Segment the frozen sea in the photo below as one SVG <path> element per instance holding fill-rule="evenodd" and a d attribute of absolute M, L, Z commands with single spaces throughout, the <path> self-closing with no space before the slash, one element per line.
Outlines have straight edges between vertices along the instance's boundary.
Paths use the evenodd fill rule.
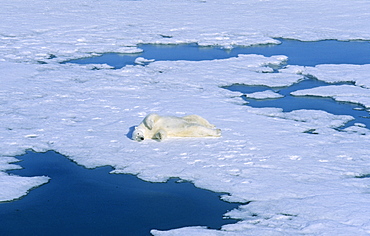
<path fill-rule="evenodd" d="M 183 60 L 150 62 L 147 66 L 130 65 L 114 70 L 107 64 L 81 65 L 60 63 L 68 60 L 101 55 L 105 53 L 140 53 L 140 44 L 178 44 L 195 43 L 201 46 L 219 46 L 230 50 L 234 47 L 280 43 L 279 37 L 306 41 L 332 40 L 369 42 L 370 38 L 369 15 L 370 2 L 364 0 L 346 1 L 275 1 L 262 0 L 242 1 L 206 0 L 103 1 L 90 0 L 79 2 L 68 0 L 54 2 L 17 0 L 3 2 L 0 11 L 1 22 L 0 29 L 0 143 L 0 201 L 10 201 L 26 195 L 32 189 L 50 181 L 48 176 L 23 177 L 9 174 L 7 170 L 21 168 L 15 157 L 30 149 L 39 152 L 53 150 L 88 168 L 111 165 L 111 173 L 133 174 L 144 180 L 155 182 L 164 182 L 173 177 L 192 182 L 198 187 L 225 194 L 222 199 L 232 202 L 249 203 L 227 213 L 229 217 L 241 220 L 216 230 L 198 226 L 166 230 L 152 229 L 152 235 L 364 235 L 370 234 L 369 161 L 369 131 L 364 123 L 358 122 L 341 129 L 347 122 L 354 119 L 353 115 L 331 113 L 318 109 L 304 109 L 288 111 L 277 107 L 254 107 L 246 105 L 246 99 L 281 99 L 277 90 L 248 93 L 223 89 L 236 84 L 247 86 L 265 86 L 269 88 L 282 88 L 295 85 L 307 78 L 314 78 L 328 85 L 295 90 L 290 94 L 297 97 L 308 96 L 334 99 L 337 103 L 356 104 L 359 110 L 368 111 L 370 107 L 369 78 L 370 67 L 368 62 L 327 62 L 315 65 L 286 64 L 290 57 L 283 55 L 240 54 L 236 57 L 213 60 L 191 61 Z M 131 127 L 138 124 L 151 111 L 166 115 L 178 115 L 199 114 L 224 131 L 222 138 L 188 139 L 170 139 L 160 143 L 153 141 L 135 143 L 127 137 Z M 137 62 L 148 63 L 144 58 Z"/>

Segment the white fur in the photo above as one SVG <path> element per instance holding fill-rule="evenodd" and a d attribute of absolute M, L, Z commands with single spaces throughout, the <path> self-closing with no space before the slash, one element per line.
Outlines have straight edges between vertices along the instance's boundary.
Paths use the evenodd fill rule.
<path fill-rule="evenodd" d="M 215 126 L 211 124 L 203 118 L 197 115 L 191 115 L 182 117 L 168 116 L 161 116 L 157 114 L 153 113 L 146 116 L 142 122 L 134 130 L 132 135 L 132 139 L 138 141 L 142 141 L 145 139 L 156 139 L 160 141 L 168 137 L 221 137 L 221 129 L 215 129 Z"/>

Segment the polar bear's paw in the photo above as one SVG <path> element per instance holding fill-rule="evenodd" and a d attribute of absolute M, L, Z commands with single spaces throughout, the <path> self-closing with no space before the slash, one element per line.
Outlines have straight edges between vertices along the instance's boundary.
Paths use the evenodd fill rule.
<path fill-rule="evenodd" d="M 153 139 L 158 139 L 156 140 L 161 141 L 167 137 L 167 133 L 163 130 L 159 130 L 153 137 Z"/>
<path fill-rule="evenodd" d="M 208 123 L 209 124 L 205 124 L 204 126 L 211 129 L 215 129 L 217 127 L 215 125 Z"/>

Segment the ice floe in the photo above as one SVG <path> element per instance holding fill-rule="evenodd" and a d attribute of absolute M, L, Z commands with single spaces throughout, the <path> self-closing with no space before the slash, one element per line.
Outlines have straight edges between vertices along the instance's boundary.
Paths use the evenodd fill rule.
<path fill-rule="evenodd" d="M 341 101 L 357 102 L 369 106 L 368 96 L 370 65 L 319 65 L 315 67 L 285 66 L 288 57 L 284 56 L 241 55 L 235 58 L 210 61 L 155 61 L 146 66 L 128 66 L 112 71 L 109 66 L 62 64 L 58 62 L 110 52 L 129 53 L 138 51 L 137 44 L 142 43 L 220 45 L 229 48 L 235 45 L 277 44 L 279 37 L 307 40 L 337 39 L 341 40 L 370 39 L 368 1 L 300 1 L 236 1 L 232 2 L 219 0 L 205 1 L 117 1 L 35 1 L 31 2 L 19 0 L 2 4 L 0 11 L 2 22 L 0 26 L 0 152 L 1 160 L 0 169 L 0 201 L 9 201 L 25 195 L 29 189 L 48 182 L 48 177 L 20 177 L 7 174 L 5 170 L 16 168 L 11 157 L 32 149 L 39 152 L 54 150 L 89 168 L 105 165 L 113 165 L 115 173 L 132 173 L 147 181 L 164 181 L 171 177 L 177 177 L 194 182 L 196 186 L 224 193 L 224 200 L 247 203 L 227 215 L 242 220 L 238 223 L 224 226 L 221 230 L 209 230 L 198 226 L 168 231 L 151 231 L 155 235 L 221 235 L 269 235 L 325 234 L 366 235 L 370 233 L 369 208 L 370 204 L 368 179 L 354 177 L 370 173 L 369 154 L 369 136 L 366 128 L 359 125 L 349 127 L 341 131 L 334 129 L 352 118 L 319 111 L 302 110 L 285 113 L 278 109 L 258 109 L 240 105 L 244 103 L 238 93 L 219 88 L 233 84 L 260 85 L 275 87 L 288 86 L 308 75 L 326 81 L 353 81 L 355 85 L 342 85 L 295 92 L 296 95 L 330 96 Z M 224 137 L 217 139 L 172 139 L 162 143 L 154 142 L 136 143 L 129 139 L 130 129 L 151 112 L 167 115 L 199 114 L 222 129 Z"/>
<path fill-rule="evenodd" d="M 247 94 L 245 94 L 246 97 L 256 99 L 270 99 L 275 98 L 273 99 L 284 97 L 284 96 L 278 93 L 274 92 L 270 90 L 265 90 L 267 91 L 258 92 Z"/>

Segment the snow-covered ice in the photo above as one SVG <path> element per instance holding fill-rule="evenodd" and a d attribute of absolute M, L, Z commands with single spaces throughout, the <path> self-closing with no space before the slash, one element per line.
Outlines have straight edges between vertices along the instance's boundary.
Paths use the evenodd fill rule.
<path fill-rule="evenodd" d="M 311 96 L 332 97 L 337 101 L 357 103 L 362 105 L 370 109 L 370 96 L 369 89 L 351 85 L 333 85 L 331 86 L 327 86 L 308 89 L 292 92 L 292 95 L 299 96 L 307 96 L 307 95 Z"/>
<path fill-rule="evenodd" d="M 32 1 L 16 0 L 2 3 L 0 33 L 0 182 L 1 188 L 0 201 L 8 201 L 26 194 L 29 189 L 47 182 L 49 177 L 21 177 L 8 175 L 4 170 L 18 168 L 13 157 L 30 149 L 37 151 L 54 150 L 87 167 L 112 165 L 115 173 L 132 173 L 147 181 L 164 181 L 170 177 L 177 177 L 194 182 L 197 187 L 231 194 L 224 196 L 224 200 L 249 203 L 226 214 L 242 220 L 238 223 L 224 226 L 221 230 L 210 230 L 199 226 L 167 231 L 151 231 L 155 235 L 291 235 L 303 234 L 330 235 L 368 235 L 370 231 L 370 219 L 369 178 L 356 178 L 370 173 L 369 154 L 369 136 L 366 128 L 357 125 L 340 131 L 333 129 L 353 118 L 346 116 L 336 116 L 323 111 L 301 110 L 285 113 L 279 108 L 252 108 L 244 105 L 239 93 L 226 90 L 219 87 L 235 84 L 262 85 L 277 87 L 288 86 L 301 80 L 305 74 L 326 81 L 353 81 L 355 85 L 328 86 L 319 90 L 297 91 L 297 95 L 331 96 L 341 101 L 357 102 L 368 106 L 370 65 L 321 65 L 314 67 L 288 66 L 273 73 L 271 68 L 278 68 L 286 62 L 286 56 L 241 55 L 237 58 L 209 61 L 156 61 L 146 66 L 127 66 L 114 71 L 105 65 L 99 67 L 88 65 L 58 64 L 68 59 L 84 57 L 106 52 L 137 52 L 137 43 L 151 43 L 174 44 L 195 42 L 201 45 L 220 45 L 224 46 L 278 43 L 277 37 L 305 40 L 337 39 L 341 40 L 370 39 L 369 16 L 370 2 L 365 0 L 345 1 L 322 1 L 316 0 L 296 1 L 260 1 L 188 0 L 98 1 L 94 0 L 78 1 Z M 160 143 L 153 141 L 137 143 L 127 137 L 131 127 L 138 124 L 150 111 L 165 115 L 199 114 L 223 130 L 223 137 L 198 139 L 170 139 Z M 307 133 L 314 129 L 316 134 Z"/>
<path fill-rule="evenodd" d="M 44 176 L 28 177 L 24 177 L 13 175 L 9 175 L 3 171 L 7 170 L 20 169 L 21 167 L 12 163 L 19 161 L 17 158 L 11 157 L 1 156 L 0 161 L 0 186 L 2 187 L 2 191 L 0 193 L 0 202 L 19 198 L 27 194 L 28 189 L 47 183 L 49 181 L 49 177 Z"/>
<path fill-rule="evenodd" d="M 266 90 L 261 92 L 257 92 L 246 94 L 245 95 L 246 97 L 256 99 L 273 99 L 280 98 L 284 97 L 284 96 L 278 93 L 274 92 L 270 90 Z"/>

